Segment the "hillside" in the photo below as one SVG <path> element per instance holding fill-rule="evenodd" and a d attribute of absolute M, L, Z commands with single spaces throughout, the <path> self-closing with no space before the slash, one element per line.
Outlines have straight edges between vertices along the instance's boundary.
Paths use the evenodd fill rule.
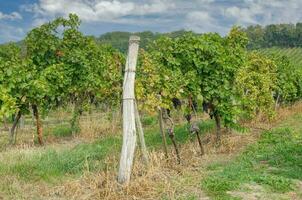
<path fill-rule="evenodd" d="M 297 66 L 298 67 L 302 66 L 302 48 L 297 48 L 299 47 L 293 48 L 289 48 L 271 47 L 273 48 L 268 48 L 260 49 L 259 51 L 265 55 L 275 55 L 279 57 L 283 56 L 287 56 L 293 64 Z"/>

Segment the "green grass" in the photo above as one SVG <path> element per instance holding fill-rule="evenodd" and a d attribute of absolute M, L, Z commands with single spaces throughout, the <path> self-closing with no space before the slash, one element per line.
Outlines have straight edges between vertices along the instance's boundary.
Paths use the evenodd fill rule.
<path fill-rule="evenodd" d="M 57 137 L 67 137 L 72 136 L 72 131 L 70 125 L 62 125 L 57 127 L 56 127 L 52 130 L 52 134 Z"/>
<path fill-rule="evenodd" d="M 153 126 L 157 124 L 157 117 L 155 116 L 143 116 L 141 119 L 143 127 L 144 126 Z"/>
<path fill-rule="evenodd" d="M 68 137 L 72 136 L 72 132 L 71 128 L 69 124 L 64 124 L 60 125 L 56 125 L 56 126 L 52 128 L 46 129 L 44 134 L 45 136 L 52 135 L 56 137 Z"/>
<path fill-rule="evenodd" d="M 80 175 L 87 171 L 96 171 L 104 168 L 104 159 L 109 156 L 118 156 L 121 148 L 122 140 L 121 135 L 113 137 L 113 136 L 102 139 L 92 143 L 84 144 L 80 144 L 70 149 L 66 148 L 60 150 L 56 150 L 50 147 L 34 149 L 33 151 L 27 152 L 22 151 L 20 152 L 10 152 L 3 155 L 0 164 L 0 175 L 15 175 L 27 181 L 34 181 L 43 180 L 48 182 L 52 182 L 64 178 L 68 175 Z M 145 137 L 147 148 L 161 148 L 162 142 L 159 131 L 157 127 L 153 127 L 152 129 L 145 131 Z M 185 143 L 190 137 L 187 131 L 186 125 L 185 125 L 175 127 L 176 139 L 178 144 Z M 56 127 L 51 133 L 61 137 L 69 134 L 69 129 L 60 127 Z M 209 131 L 214 125 L 212 121 L 207 121 L 200 124 L 201 130 L 205 132 Z M 168 137 L 167 138 L 169 146 L 171 143 Z"/>
<path fill-rule="evenodd" d="M 260 185 L 270 191 L 278 193 L 284 193 L 293 190 L 295 186 L 293 179 L 302 180 L 302 131 L 296 132 L 288 128 L 279 128 L 268 132 L 263 133 L 259 141 L 246 149 L 236 160 L 231 162 L 226 165 L 225 163 L 220 165 L 216 163 L 207 168 L 212 172 L 202 182 L 202 188 L 214 199 L 236 199 L 226 192 L 238 190 L 244 183 L 251 184 L 255 183 Z"/>
<path fill-rule="evenodd" d="M 159 131 L 159 127 L 155 127 L 151 129 L 150 129 L 145 132 L 145 137 L 146 145 L 150 148 L 154 148 L 152 149 L 159 148 L 162 144 L 162 140 L 161 135 Z M 188 128 L 186 124 L 184 125 L 175 127 L 175 138 L 178 144 L 182 144 L 186 142 L 193 137 L 194 139 L 195 135 L 190 135 L 188 132 Z M 199 127 L 202 135 L 214 129 L 215 126 L 214 121 L 210 120 L 206 120 L 208 121 L 203 121 L 199 123 Z M 167 144 L 170 145 L 172 144 L 170 139 L 168 138 L 170 137 L 166 137 L 167 141 Z"/>
<path fill-rule="evenodd" d="M 81 174 L 85 171 L 93 171 L 101 169 L 104 167 L 104 163 L 102 161 L 105 157 L 111 153 L 114 153 L 118 151 L 120 146 L 120 142 L 119 138 L 115 137 L 110 137 L 100 141 L 98 141 L 91 144 L 82 144 L 78 145 L 71 149 L 57 150 L 49 148 L 45 150 L 40 153 L 37 151 L 28 154 L 24 153 L 20 153 L 15 155 L 13 161 L 9 162 L 1 161 L 0 168 L 0 174 L 6 174 L 16 175 L 21 178 L 25 180 L 38 180 L 53 181 L 57 178 L 69 174 Z"/>

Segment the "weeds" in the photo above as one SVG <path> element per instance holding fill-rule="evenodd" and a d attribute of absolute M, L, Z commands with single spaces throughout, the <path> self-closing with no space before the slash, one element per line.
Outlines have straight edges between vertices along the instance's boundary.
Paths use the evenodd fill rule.
<path fill-rule="evenodd" d="M 56 137 L 68 137 L 72 136 L 72 131 L 69 125 L 62 125 L 58 126 L 57 125 L 54 129 L 53 127 L 52 134 L 53 135 Z"/>
<path fill-rule="evenodd" d="M 49 148 L 42 152 L 34 152 L 27 156 L 21 152 L 16 155 L 6 155 L 9 156 L 19 157 L 11 162 L 4 162 L 0 163 L 0 174 L 7 174 L 16 175 L 25 180 L 42 180 L 51 182 L 58 178 L 63 177 L 66 175 L 80 175 L 87 171 L 97 171 L 104 168 L 104 160 L 106 157 L 115 156 L 120 152 L 122 138 L 119 134 L 118 136 L 109 136 L 96 141 L 96 142 L 84 144 L 80 144 L 70 149 L 56 150 Z M 145 134 L 147 147 L 155 149 L 158 148 L 162 143 L 159 132 L 155 128 L 148 130 Z M 186 125 L 183 125 L 176 128 L 175 132 L 176 134 L 176 139 L 178 143 L 182 144 L 188 141 L 189 137 Z M 61 137 L 69 136 L 71 132 L 70 128 L 66 126 L 58 126 L 52 130 L 51 134 Z M 209 130 L 211 126 L 211 122 L 204 122 L 206 128 L 202 130 Z"/>
<path fill-rule="evenodd" d="M 118 151 L 120 146 L 120 140 L 115 137 L 110 137 L 104 140 L 95 142 L 91 144 L 80 144 L 69 150 L 65 149 L 66 150 L 57 151 L 53 149 L 47 149 L 41 153 L 33 153 L 27 156 L 21 153 L 19 154 L 18 159 L 11 162 L 1 163 L 0 168 L 0 174 L 7 174 L 16 175 L 21 178 L 27 180 L 39 180 L 52 181 L 57 178 L 63 177 L 63 176 L 68 174 L 73 175 L 81 174 L 85 171 L 94 171 L 102 169 L 104 166 L 102 160 L 109 154 L 114 153 Z"/>
<path fill-rule="evenodd" d="M 241 188 L 238 188 L 245 183 L 256 183 L 265 187 L 274 192 L 280 193 L 284 193 L 292 190 L 294 187 L 293 179 L 298 179 L 302 180 L 302 147 L 301 143 L 302 139 L 302 135 L 296 133 L 290 129 L 286 128 L 275 129 L 275 130 L 263 133 L 260 139 L 256 144 L 252 145 L 245 151 L 233 162 L 225 166 L 220 166 L 216 164 L 207 168 L 213 171 L 206 179 L 202 181 L 202 188 L 207 191 L 209 195 L 216 199 L 234 199 L 228 193 L 228 191 L 233 191 Z"/>

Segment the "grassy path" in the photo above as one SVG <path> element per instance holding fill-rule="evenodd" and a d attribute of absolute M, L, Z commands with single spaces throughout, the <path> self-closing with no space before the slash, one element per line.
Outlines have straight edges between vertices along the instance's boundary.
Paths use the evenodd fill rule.
<path fill-rule="evenodd" d="M 212 199 L 277 199 L 302 199 L 302 114 L 296 114 L 282 123 L 279 127 L 263 132 L 258 142 L 250 146 L 239 156 L 230 163 L 226 165 L 222 163 L 216 163 L 208 166 L 208 174 L 206 178 L 202 180 L 202 187 Z"/>

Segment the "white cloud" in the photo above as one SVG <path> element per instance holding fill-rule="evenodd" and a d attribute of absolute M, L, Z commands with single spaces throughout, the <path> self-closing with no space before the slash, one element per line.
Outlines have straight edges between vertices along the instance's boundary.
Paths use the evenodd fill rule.
<path fill-rule="evenodd" d="M 25 33 L 23 29 L 22 28 L 18 28 L 7 24 L 1 24 L 0 22 L 0 31 L 1 39 L 0 41 L 3 42 L 13 41 L 17 41 L 21 40 L 24 36 Z"/>
<path fill-rule="evenodd" d="M 1 12 L 0 13 L 0 20 L 15 20 L 22 19 L 22 16 L 17 12 L 13 12 L 9 14 L 5 14 Z"/>
<path fill-rule="evenodd" d="M 185 28 L 188 29 L 198 32 L 217 32 L 221 33 L 226 31 L 225 30 L 226 28 L 220 25 L 219 25 L 218 21 L 219 22 L 216 18 L 210 15 L 211 14 L 205 11 L 196 11 L 191 13 L 190 13 L 186 16 L 186 20 L 185 24 L 186 24 Z"/>
<path fill-rule="evenodd" d="M 21 5 L 21 13 L 25 11 L 33 13 L 33 18 L 23 19 L 34 26 L 38 26 L 56 17 L 61 16 L 65 17 L 70 13 L 76 13 L 83 22 L 84 32 L 88 34 L 99 34 L 104 31 L 121 30 L 141 31 L 146 30 L 165 32 L 184 28 L 200 32 L 218 32 L 224 34 L 235 24 L 245 26 L 256 24 L 265 25 L 275 23 L 294 23 L 302 21 L 302 0 L 37 0 L 37 3 L 29 5 Z M 0 12 L 0 19 L 21 19 L 22 17 L 19 13 L 4 14 Z"/>
<path fill-rule="evenodd" d="M 42 25 L 48 22 L 49 20 L 46 18 L 35 18 L 32 23 L 32 24 L 33 27 L 37 27 Z"/>
<path fill-rule="evenodd" d="M 38 4 L 35 4 L 27 6 L 23 6 L 24 10 L 33 12 L 37 18 L 62 16 L 66 16 L 70 13 L 76 13 L 83 21 L 90 22 L 107 22 L 114 21 L 123 17 L 132 16 L 143 16 L 145 15 L 162 13 L 173 7 L 174 4 L 172 0 L 152 0 L 146 3 L 139 3 L 132 1 L 106 0 L 97 0 L 93 1 L 81 0 L 59 0 L 40 0 Z"/>
<path fill-rule="evenodd" d="M 244 23 L 250 24 L 257 23 L 257 21 L 255 18 L 255 17 L 257 14 L 261 14 L 262 13 L 258 11 L 260 10 L 254 9 L 240 8 L 235 6 L 234 7 L 230 7 L 225 10 L 225 16 L 233 19 L 237 22 L 235 23 L 241 23 L 246 24 Z"/>
<path fill-rule="evenodd" d="M 302 20 L 302 0 L 228 0 L 230 1 L 222 0 L 150 0 L 40 0 L 35 4 L 23 6 L 23 10 L 34 12 L 36 20 L 39 17 L 39 21 L 53 18 L 59 16 L 66 16 L 70 13 L 76 13 L 85 22 L 112 22 L 131 23 L 141 21 L 146 16 L 151 15 L 155 15 L 164 20 L 167 15 L 174 19 L 175 21 L 179 20 L 183 22 L 188 18 L 192 21 L 193 18 L 198 22 L 197 17 L 192 17 L 198 13 L 208 12 L 217 21 L 221 22 L 228 21 L 225 25 L 229 27 L 230 23 L 242 25 L 246 25 L 260 23 L 260 24 L 279 23 L 297 22 Z M 185 23 L 181 25 L 187 26 Z"/>
<path fill-rule="evenodd" d="M 302 6 L 302 0 L 252 0 L 230 1 L 210 0 L 195 0 L 195 2 L 186 13 L 185 22 L 184 26 L 190 29 L 200 32 L 205 32 L 209 31 L 222 33 L 226 33 L 229 28 L 235 24 L 237 25 L 246 26 L 256 24 L 267 25 L 267 24 L 290 23 L 302 22 L 302 14 L 301 10 Z M 175 6 L 179 7 L 180 3 Z"/>
<path fill-rule="evenodd" d="M 301 11 L 302 5 L 302 0 L 264 0 L 244 0 L 241 7 L 237 6 L 231 6 L 226 8 L 225 13 L 225 17 L 233 19 L 237 23 L 244 25 L 255 24 L 260 24 L 265 25 L 275 23 L 295 23 L 302 20 L 302 15 Z"/>

